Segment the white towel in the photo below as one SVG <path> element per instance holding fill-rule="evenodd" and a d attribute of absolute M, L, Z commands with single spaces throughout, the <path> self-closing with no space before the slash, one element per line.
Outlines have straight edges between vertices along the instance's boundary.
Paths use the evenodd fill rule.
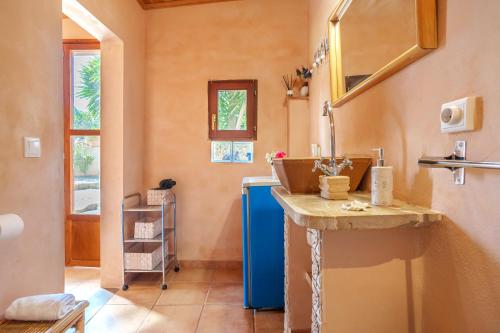
<path fill-rule="evenodd" d="M 40 295 L 24 297 L 15 300 L 7 309 L 5 313 L 5 318 L 10 320 L 33 321 L 48 321 L 61 319 L 70 311 L 75 307 L 75 297 L 71 294 L 51 294 L 49 295 Z"/>

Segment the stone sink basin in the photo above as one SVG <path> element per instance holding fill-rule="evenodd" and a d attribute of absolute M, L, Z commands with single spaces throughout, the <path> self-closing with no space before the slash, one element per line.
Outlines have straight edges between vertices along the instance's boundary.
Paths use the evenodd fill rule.
<path fill-rule="evenodd" d="M 274 162 L 275 169 L 282 186 L 291 194 L 306 194 L 319 193 L 319 177 L 322 173 L 318 170 L 313 173 L 312 171 L 316 158 L 291 158 L 275 159 Z M 371 157 L 355 157 L 347 156 L 353 163 L 353 169 L 346 168 L 341 173 L 341 175 L 350 177 L 350 193 L 358 190 L 360 184 L 370 167 L 372 162 Z M 337 158 L 338 163 L 342 162 L 342 158 Z M 326 157 L 323 163 L 329 163 Z"/>

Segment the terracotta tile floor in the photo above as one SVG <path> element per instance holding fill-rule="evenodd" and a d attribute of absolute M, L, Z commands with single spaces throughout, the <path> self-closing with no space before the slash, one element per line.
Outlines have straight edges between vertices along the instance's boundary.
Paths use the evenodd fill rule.
<path fill-rule="evenodd" d="M 89 268 L 66 268 L 66 292 L 73 293 L 79 299 L 89 300 L 90 305 L 86 312 L 86 333 L 126 333 L 130 332 L 145 333 L 274 333 L 283 332 L 283 313 L 279 311 L 262 311 L 256 312 L 242 308 L 243 294 L 241 270 L 219 269 L 185 268 L 178 273 L 172 272 L 167 275 L 168 289 L 163 292 L 160 288 L 160 277 L 153 274 L 144 274 L 132 283 L 128 291 L 102 289 L 99 285 L 100 276 L 99 269 Z"/>

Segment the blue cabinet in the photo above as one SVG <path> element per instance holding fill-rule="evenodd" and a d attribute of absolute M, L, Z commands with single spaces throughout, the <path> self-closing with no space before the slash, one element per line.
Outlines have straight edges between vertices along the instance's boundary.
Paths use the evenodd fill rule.
<path fill-rule="evenodd" d="M 271 187 L 279 184 L 279 182 L 268 177 L 253 177 L 244 179 L 243 184 L 242 204 L 243 238 L 243 262 L 244 284 L 244 306 L 248 308 L 283 308 L 284 302 L 284 211 L 271 194 Z"/>

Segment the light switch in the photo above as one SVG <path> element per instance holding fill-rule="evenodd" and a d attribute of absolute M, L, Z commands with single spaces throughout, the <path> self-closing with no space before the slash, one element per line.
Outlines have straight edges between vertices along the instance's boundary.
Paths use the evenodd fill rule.
<path fill-rule="evenodd" d="M 444 133 L 471 131 L 477 128 L 477 119 L 478 97 L 467 97 L 465 98 L 446 103 L 442 105 L 440 113 L 441 132 Z"/>
<path fill-rule="evenodd" d="M 24 157 L 27 158 L 40 158 L 41 156 L 41 143 L 40 138 L 32 137 L 24 137 Z"/>

